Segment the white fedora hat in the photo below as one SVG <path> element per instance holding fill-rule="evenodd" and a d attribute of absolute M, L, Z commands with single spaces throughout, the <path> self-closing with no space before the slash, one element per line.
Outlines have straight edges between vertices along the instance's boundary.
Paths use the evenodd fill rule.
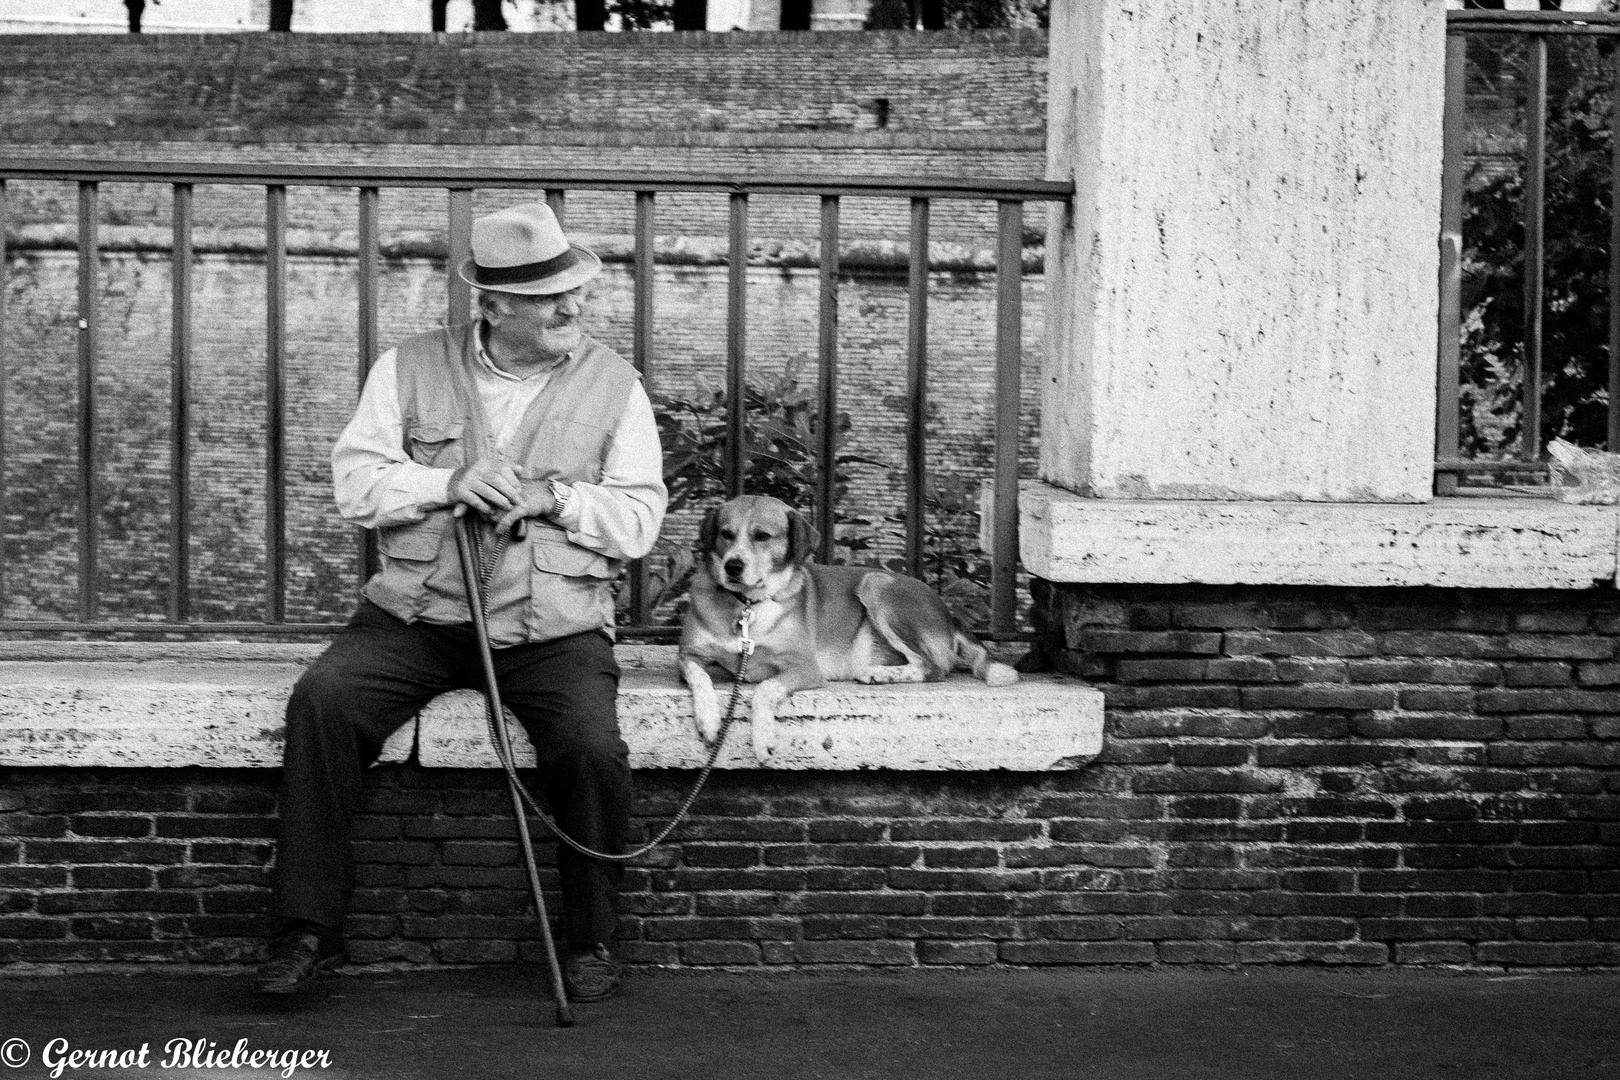
<path fill-rule="evenodd" d="M 480 290 L 530 295 L 547 295 L 570 291 L 599 274 L 602 261 L 594 251 L 568 242 L 553 211 L 544 203 L 525 203 L 477 218 L 471 228 L 471 257 L 464 261 L 458 271 L 461 278 Z"/>

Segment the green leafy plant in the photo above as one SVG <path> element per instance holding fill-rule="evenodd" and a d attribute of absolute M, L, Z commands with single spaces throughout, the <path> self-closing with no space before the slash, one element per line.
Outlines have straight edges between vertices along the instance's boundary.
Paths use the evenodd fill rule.
<path fill-rule="evenodd" d="M 1557 437 L 1585 446 L 1604 445 L 1607 431 L 1608 285 L 1612 87 L 1608 76 L 1613 39 L 1561 41 L 1550 69 L 1547 145 L 1541 444 Z M 1525 179 L 1519 163 L 1488 168 L 1476 162 L 1466 182 L 1462 294 L 1461 441 L 1465 456 L 1498 457 L 1515 453 L 1523 432 L 1522 392 L 1524 363 Z M 1475 39 L 1470 40 L 1474 95 L 1510 99 L 1522 67 L 1522 48 Z"/>
<path fill-rule="evenodd" d="M 810 514 L 821 472 L 816 449 L 819 439 L 819 418 L 815 393 L 799 384 L 803 359 L 796 357 L 775 377 L 748 380 L 744 392 L 745 490 L 752 494 L 773 496 Z M 727 392 L 699 373 L 691 396 L 652 394 L 662 446 L 670 515 L 704 503 L 717 503 L 725 497 L 725 459 L 730 437 Z M 678 598 L 684 593 L 695 566 L 691 554 L 682 544 L 660 540 L 649 577 L 649 604 L 670 622 L 679 617 Z M 839 511 L 836 522 L 838 553 L 822 553 L 824 561 L 852 561 L 871 545 L 870 520 Z M 843 505 L 849 482 L 847 467 L 862 464 L 884 467 L 888 464 L 858 454 L 840 453 L 834 457 L 834 505 Z M 840 437 L 851 429 L 852 420 L 842 411 L 835 420 Z"/>

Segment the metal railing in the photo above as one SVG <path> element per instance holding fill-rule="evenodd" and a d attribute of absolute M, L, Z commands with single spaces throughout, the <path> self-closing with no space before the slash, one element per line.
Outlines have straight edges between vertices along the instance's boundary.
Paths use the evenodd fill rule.
<path fill-rule="evenodd" d="M 1502 475 L 1544 472 L 1543 414 L 1547 244 L 1548 45 L 1551 39 L 1569 35 L 1620 36 L 1620 15 L 1584 12 L 1455 10 L 1448 12 L 1443 140 L 1435 484 L 1436 495 L 1457 495 L 1462 474 Z M 1526 41 L 1523 240 L 1523 339 L 1520 357 L 1520 434 L 1516 453 L 1499 460 L 1465 459 L 1460 440 L 1463 309 L 1463 234 L 1468 121 L 1467 100 L 1469 41 L 1474 35 L 1513 35 Z M 1611 212 L 1608 251 L 1608 325 L 1607 438 L 1610 449 L 1620 449 L 1620 214 Z M 1613 150 L 1610 171 L 1610 207 L 1620 207 L 1620 109 L 1613 109 L 1609 121 Z M 1616 49 L 1610 61 L 1614 85 L 1620 86 L 1620 49 Z"/>
<path fill-rule="evenodd" d="M 909 200 L 909 325 L 906 362 L 905 560 L 917 574 L 924 559 L 930 207 L 935 200 L 990 200 L 997 204 L 993 537 L 990 636 L 1017 638 L 1017 515 L 1024 203 L 1068 201 L 1074 186 L 1066 182 L 877 177 L 708 176 L 680 174 L 461 168 L 362 167 L 0 158 L 0 331 L 5 330 L 7 181 L 44 180 L 77 183 L 78 318 L 77 355 L 77 612 L 72 619 L 0 619 L 0 633 L 215 634 L 328 633 L 341 624 L 287 620 L 286 472 L 287 187 L 348 187 L 357 190 L 358 378 L 362 383 L 379 353 L 379 191 L 384 188 L 443 189 L 446 193 L 447 272 L 469 253 L 475 190 L 539 190 L 562 218 L 569 190 L 634 192 L 632 361 L 647 378 L 653 369 L 655 207 L 659 193 L 723 193 L 729 200 L 726 378 L 728 411 L 724 471 L 727 495 L 741 493 L 747 471 L 745 426 L 747 272 L 750 198 L 759 195 L 810 195 L 820 198 L 818 400 L 821 418 L 838 415 L 839 200 L 856 196 Z M 265 565 L 262 621 L 210 621 L 197 618 L 192 606 L 189 436 L 193 428 L 193 198 L 196 185 L 249 185 L 265 191 Z M 98 617 L 99 474 L 96 430 L 100 276 L 99 197 L 103 184 L 163 184 L 172 186 L 172 319 L 170 360 L 168 586 L 166 610 L 147 618 L 109 620 Z M 832 551 L 838 424 L 818 423 L 816 513 L 824 551 Z M 650 624 L 645 569 L 636 565 L 629 574 L 631 618 L 623 632 L 659 635 Z M 446 316 L 452 325 L 471 317 L 471 289 L 449 271 Z M 6 357 L 0 351 L 0 484 L 3 480 Z M 362 578 L 376 562 L 372 536 L 361 539 L 355 569 Z M 0 534 L 0 611 L 5 602 L 5 536 Z"/>

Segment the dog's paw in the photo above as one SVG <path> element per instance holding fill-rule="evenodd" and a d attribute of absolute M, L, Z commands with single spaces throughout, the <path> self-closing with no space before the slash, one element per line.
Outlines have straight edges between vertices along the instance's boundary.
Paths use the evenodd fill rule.
<path fill-rule="evenodd" d="M 718 738 L 722 723 L 722 714 L 717 695 L 712 688 L 693 689 L 693 705 L 697 731 L 704 742 L 710 745 Z"/>
<path fill-rule="evenodd" d="M 1019 675 L 1015 669 L 1005 664 L 997 662 L 992 662 L 987 665 L 984 680 L 988 686 L 997 687 L 1012 685 L 1019 681 Z"/>

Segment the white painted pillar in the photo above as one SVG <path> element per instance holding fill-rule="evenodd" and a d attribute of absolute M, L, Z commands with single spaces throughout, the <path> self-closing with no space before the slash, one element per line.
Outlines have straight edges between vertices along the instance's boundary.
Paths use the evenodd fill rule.
<path fill-rule="evenodd" d="M 1048 240 L 1049 344 L 1043 407 L 1042 471 L 1054 484 L 1097 497 L 1415 502 L 1430 499 L 1432 477 L 1445 0 L 1054 0 L 1050 35 L 1049 175 L 1078 185 L 1072 220 L 1055 213 Z"/>

